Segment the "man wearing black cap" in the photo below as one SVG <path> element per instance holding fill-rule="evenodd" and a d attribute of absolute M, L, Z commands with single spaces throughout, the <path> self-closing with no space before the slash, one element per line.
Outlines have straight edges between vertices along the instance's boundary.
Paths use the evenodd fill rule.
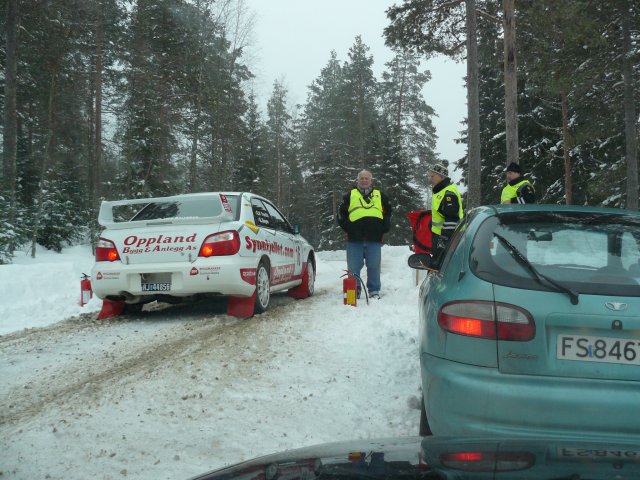
<path fill-rule="evenodd" d="M 522 170 L 518 163 L 511 162 L 505 171 L 509 183 L 503 188 L 501 195 L 501 204 L 526 204 L 535 203 L 535 191 L 529 180 L 522 177 Z"/>
<path fill-rule="evenodd" d="M 462 200 L 461 196 L 456 186 L 451 181 L 448 175 L 448 170 L 446 166 L 441 164 L 436 164 L 429 168 L 430 178 L 432 185 L 432 222 L 431 226 L 432 234 L 432 265 L 436 266 L 440 256 L 445 249 L 447 241 L 451 238 L 456 227 L 464 215 Z"/>

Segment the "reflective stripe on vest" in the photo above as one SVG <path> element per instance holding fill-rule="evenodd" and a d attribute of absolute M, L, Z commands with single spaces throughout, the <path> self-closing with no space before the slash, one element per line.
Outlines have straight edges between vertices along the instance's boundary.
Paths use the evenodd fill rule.
<path fill-rule="evenodd" d="M 507 184 L 503 189 L 501 195 L 501 202 L 502 204 L 506 203 L 511 204 L 511 199 L 516 198 L 518 199 L 518 203 L 525 203 L 520 198 L 518 194 L 523 187 L 530 184 L 529 180 L 525 179 L 514 185 Z"/>
<path fill-rule="evenodd" d="M 452 184 L 451 184 L 432 196 L 432 232 L 437 235 L 441 235 L 443 227 L 444 226 L 452 227 L 459 222 L 445 222 L 445 218 L 439 211 L 440 205 L 447 192 L 456 196 L 458 200 L 459 208 L 459 219 L 463 218 L 464 214 L 462 206 L 462 199 L 456 187 Z"/>
<path fill-rule="evenodd" d="M 375 189 L 372 191 L 369 197 L 369 203 L 365 200 L 360 191 L 356 188 L 351 191 L 349 208 L 348 211 L 349 221 L 353 222 L 365 217 L 371 217 L 383 219 L 383 212 L 381 200 L 381 194 L 379 190 Z"/>

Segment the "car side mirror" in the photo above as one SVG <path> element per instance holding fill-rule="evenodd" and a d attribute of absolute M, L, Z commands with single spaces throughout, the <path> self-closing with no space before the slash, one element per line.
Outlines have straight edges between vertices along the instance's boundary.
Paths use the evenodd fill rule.
<path fill-rule="evenodd" d="M 297 235 L 300 233 L 300 228 L 299 224 L 294 224 L 293 227 L 293 232 L 296 236 Z"/>
<path fill-rule="evenodd" d="M 408 259 L 408 266 L 414 269 L 424 270 L 428 270 L 432 269 L 431 264 L 431 258 L 432 258 L 429 254 L 420 253 L 411 255 Z"/>

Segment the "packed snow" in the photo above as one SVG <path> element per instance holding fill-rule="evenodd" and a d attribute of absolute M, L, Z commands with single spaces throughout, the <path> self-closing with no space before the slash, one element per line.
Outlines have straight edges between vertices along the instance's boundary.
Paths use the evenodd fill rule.
<path fill-rule="evenodd" d="M 346 266 L 345 251 L 318 252 L 316 291 L 312 298 L 296 301 L 282 294 L 274 295 L 268 312 L 243 320 L 227 316 L 224 303 L 214 302 L 172 306 L 152 305 L 140 314 L 97 321 L 101 302 L 94 298 L 88 305 L 80 307 L 80 278 L 94 263 L 88 247 L 74 247 L 57 254 L 39 250 L 35 259 L 18 252 L 13 265 L 0 266 L 0 426 L 0 474 L 5 478 L 83 479 L 88 478 L 115 479 L 189 478 L 200 473 L 265 454 L 327 442 L 364 438 L 417 435 L 419 420 L 420 381 L 417 338 L 418 292 L 415 272 L 407 267 L 408 247 L 382 247 L 382 298 L 353 307 L 343 305 L 341 276 Z"/>

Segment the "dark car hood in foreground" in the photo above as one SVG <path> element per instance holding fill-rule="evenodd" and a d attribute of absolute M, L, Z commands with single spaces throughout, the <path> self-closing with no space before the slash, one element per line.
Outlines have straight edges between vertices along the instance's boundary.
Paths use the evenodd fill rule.
<path fill-rule="evenodd" d="M 300 480 L 385 478 L 461 480 L 465 479 L 592 480 L 608 479 L 623 480 L 640 479 L 640 445 L 605 441 L 587 441 L 579 439 L 505 439 L 410 437 L 325 444 L 262 457 L 196 477 L 199 480 Z"/>

